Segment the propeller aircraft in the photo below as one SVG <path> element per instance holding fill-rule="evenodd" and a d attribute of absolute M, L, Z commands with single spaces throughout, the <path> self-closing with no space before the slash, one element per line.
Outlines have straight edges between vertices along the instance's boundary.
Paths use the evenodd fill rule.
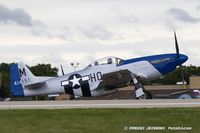
<path fill-rule="evenodd" d="M 76 96 L 83 96 L 87 97 L 98 96 L 106 95 L 112 93 L 117 92 L 118 88 L 121 88 L 126 86 L 133 85 L 133 91 L 137 99 L 151 99 L 152 97 L 151 93 L 145 90 L 141 82 L 143 80 L 153 80 L 171 72 L 177 68 L 177 66 L 182 66 L 182 64 L 188 60 L 187 56 L 179 53 L 179 47 L 175 31 L 174 33 L 176 53 L 165 54 L 148 56 L 144 57 L 128 59 L 125 60 L 117 57 L 105 57 L 101 59 L 95 61 L 82 70 L 81 70 L 66 74 L 65 75 L 61 65 L 63 75 L 58 77 L 48 77 L 34 76 L 32 73 L 24 63 L 14 63 L 10 65 L 10 78 L 11 94 L 14 96 L 30 96 L 45 95 L 54 94 L 65 93 Z"/>

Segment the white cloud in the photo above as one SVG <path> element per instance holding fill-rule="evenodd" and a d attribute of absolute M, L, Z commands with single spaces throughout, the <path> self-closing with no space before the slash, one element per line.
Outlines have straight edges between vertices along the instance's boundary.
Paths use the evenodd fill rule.
<path fill-rule="evenodd" d="M 98 25 L 92 24 L 88 26 L 86 25 L 79 26 L 77 27 L 80 32 L 89 39 L 101 39 L 103 40 L 112 38 L 112 34 L 111 31 L 110 31 L 105 27 Z"/>
<path fill-rule="evenodd" d="M 189 14 L 183 9 L 179 8 L 174 8 L 174 7 L 169 9 L 168 8 L 167 13 L 172 16 L 175 20 L 177 20 L 181 22 L 190 23 L 196 23 L 200 22 L 200 18 L 197 18 L 193 17 Z"/>
<path fill-rule="evenodd" d="M 21 9 L 10 9 L 1 4 L 0 5 L 0 22 L 2 22 L 6 24 L 8 24 L 14 22 L 19 25 L 24 26 L 32 26 L 34 25 L 33 21 L 31 17 L 25 10 Z"/>
<path fill-rule="evenodd" d="M 105 0 L 101 1 L 95 0 L 88 0 L 84 1 L 78 0 L 71 1 L 65 0 L 52 1 L 46 0 L 41 1 L 37 0 L 36 1 L 24 0 L 19 1 L 11 0 L 2 0 L 2 7 L 0 7 L 4 16 L 0 14 L 0 37 L 0 61 L 5 62 L 11 62 L 24 61 L 29 64 L 36 64 L 40 62 L 44 62 L 51 63 L 59 67 L 62 63 L 67 69 L 71 69 L 68 63 L 74 60 L 80 62 L 80 67 L 84 67 L 93 60 L 108 55 L 113 55 L 125 58 L 129 58 L 149 55 L 175 52 L 174 48 L 173 29 L 176 29 L 178 37 L 180 41 L 180 48 L 182 53 L 185 53 L 190 56 L 189 64 L 200 64 L 197 60 L 200 54 L 197 52 L 200 48 L 198 44 L 200 41 L 199 36 L 200 32 L 198 29 L 200 28 L 199 19 L 197 8 L 197 1 L 184 1 L 186 0 L 175 1 L 171 0 L 167 1 L 153 0 L 149 1 L 143 0 Z M 186 40 L 188 45 L 186 45 Z"/>
<path fill-rule="evenodd" d="M 70 44 L 54 45 L 48 45 L 50 46 L 42 45 L 38 46 L 32 45 L 27 45 L 5 46 L 1 46 L 0 53 L 0 62 L 12 62 L 25 61 L 26 64 L 33 65 L 39 63 L 50 63 L 58 67 L 62 64 L 65 66 L 65 70 L 69 72 L 73 70 L 69 64 L 72 62 L 80 62 L 79 68 L 83 68 L 93 61 L 100 58 L 107 56 L 116 56 L 123 59 L 134 58 L 144 56 L 160 54 L 167 53 L 175 53 L 174 39 L 172 38 L 167 38 L 151 40 L 135 43 L 122 43 L 111 45 L 107 45 L 107 46 L 99 44 L 98 45 L 92 44 L 81 44 L 79 43 L 71 45 Z M 180 52 L 184 54 L 189 55 L 189 61 L 185 64 L 191 64 L 200 65 L 200 62 L 197 61 L 198 56 L 200 58 L 198 51 L 200 47 L 199 45 L 200 41 L 191 41 L 179 39 Z"/>

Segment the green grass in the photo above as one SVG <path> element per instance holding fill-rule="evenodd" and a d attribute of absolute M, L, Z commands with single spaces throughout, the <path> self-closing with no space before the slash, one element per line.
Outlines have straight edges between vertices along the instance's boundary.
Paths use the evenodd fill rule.
<path fill-rule="evenodd" d="M 152 109 L 78 109 L 56 110 L 0 110 L 0 133 L 105 133 L 103 132 L 112 133 L 122 133 L 137 132 L 142 133 L 146 132 L 150 133 L 155 131 L 125 131 L 124 128 L 126 126 L 166 126 L 164 127 L 173 126 L 191 126 L 193 130 L 189 131 L 179 131 L 177 133 L 185 132 L 183 133 L 189 132 L 198 133 L 200 130 L 200 108 L 170 108 L 166 109 L 162 108 L 156 108 Z M 176 132 L 178 131 L 170 131 L 166 130 L 165 132 Z M 156 131 L 158 133 L 161 131 Z"/>

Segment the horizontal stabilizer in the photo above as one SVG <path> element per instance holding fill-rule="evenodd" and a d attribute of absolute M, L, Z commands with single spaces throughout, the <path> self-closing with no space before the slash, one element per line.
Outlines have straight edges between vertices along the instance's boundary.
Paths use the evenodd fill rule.
<path fill-rule="evenodd" d="M 30 89 L 35 89 L 40 88 L 44 86 L 45 86 L 46 82 L 40 82 L 31 84 L 25 86 L 25 88 Z"/>

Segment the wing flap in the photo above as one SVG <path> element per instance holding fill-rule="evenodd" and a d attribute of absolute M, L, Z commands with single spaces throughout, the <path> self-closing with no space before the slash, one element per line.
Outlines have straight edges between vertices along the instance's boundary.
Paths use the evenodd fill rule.
<path fill-rule="evenodd" d="M 110 90 L 111 89 L 119 88 L 127 86 L 127 85 L 131 79 L 130 71 L 128 70 L 120 70 L 118 71 L 105 74 L 102 75 L 102 80 L 98 87 L 99 88 L 100 86 L 100 88 L 102 87 Z"/>

